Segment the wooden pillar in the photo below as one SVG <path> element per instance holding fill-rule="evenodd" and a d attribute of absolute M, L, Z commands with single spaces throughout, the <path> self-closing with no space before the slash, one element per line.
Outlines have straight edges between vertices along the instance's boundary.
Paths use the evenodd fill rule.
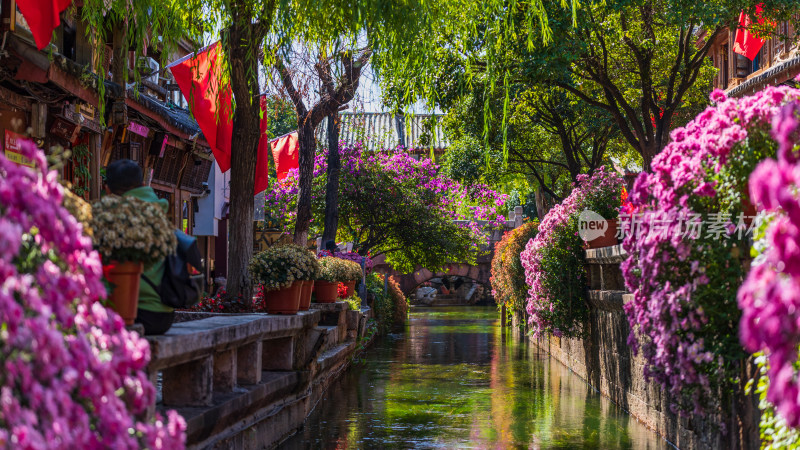
<path fill-rule="evenodd" d="M 100 198 L 103 186 L 101 174 L 102 162 L 102 140 L 100 135 L 92 133 L 89 138 L 90 160 L 90 165 L 89 169 L 91 177 L 90 186 L 90 200 L 94 201 Z"/>
<path fill-rule="evenodd" d="M 226 218 L 220 220 L 218 226 L 218 235 L 215 240 L 215 276 L 227 278 L 227 268 L 228 240 L 228 219 Z"/>

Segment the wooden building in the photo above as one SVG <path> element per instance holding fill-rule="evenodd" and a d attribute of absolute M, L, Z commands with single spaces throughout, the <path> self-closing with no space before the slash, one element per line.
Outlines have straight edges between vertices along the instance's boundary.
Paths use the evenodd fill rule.
<path fill-rule="evenodd" d="M 61 171 L 62 179 L 71 183 L 73 192 L 91 202 L 101 196 L 103 167 L 115 159 L 127 158 L 137 161 L 144 169 L 146 183 L 153 187 L 158 196 L 169 201 L 169 217 L 176 227 L 192 235 L 201 200 L 209 194 L 208 181 L 213 167 L 213 156 L 199 128 L 187 108 L 187 104 L 171 79 L 168 70 L 161 70 L 165 64 L 195 50 L 196 45 L 187 41 L 180 44 L 176 52 L 162 54 L 159 48 L 148 49 L 148 58 L 127 61 L 128 68 L 143 75 L 140 81 L 124 88 L 112 78 L 105 82 L 105 122 L 101 120 L 99 78 L 92 71 L 96 58 L 103 57 L 103 70 L 109 70 L 114 54 L 109 44 L 100 49 L 94 49 L 86 36 L 79 9 L 72 15 L 62 13 L 62 25 L 55 30 L 55 37 L 47 49 L 38 51 L 13 0 L 0 0 L 0 115 L 0 143 L 6 155 L 14 158 L 15 138 L 23 136 L 33 138 L 41 149 L 61 147 L 71 152 Z M 215 257 L 215 235 L 197 237 L 210 271 Z M 112 102 L 124 99 L 125 120 L 121 123 L 118 117 L 112 117 Z M 101 123 L 114 123 L 109 128 Z"/>
<path fill-rule="evenodd" d="M 757 55 L 752 61 L 745 57 L 734 52 L 733 47 L 736 37 L 736 29 L 730 30 L 717 36 L 709 53 L 709 57 L 718 71 L 714 81 L 714 88 L 724 89 L 729 96 L 742 96 L 751 94 L 760 90 L 769 85 L 776 85 L 789 82 L 800 73 L 800 41 L 783 39 L 779 36 L 793 37 L 800 22 L 800 16 L 794 20 L 782 22 L 776 25 L 776 36 L 767 40 Z"/>

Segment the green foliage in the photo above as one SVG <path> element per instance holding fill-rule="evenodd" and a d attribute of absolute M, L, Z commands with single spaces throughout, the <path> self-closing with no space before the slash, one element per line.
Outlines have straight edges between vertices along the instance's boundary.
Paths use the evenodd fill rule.
<path fill-rule="evenodd" d="M 361 307 L 361 300 L 355 293 L 349 297 L 342 299 L 345 303 L 347 303 L 349 310 L 354 311 L 359 311 Z"/>
<path fill-rule="evenodd" d="M 271 139 L 285 134 L 297 129 L 297 115 L 294 106 L 288 101 L 276 96 L 268 96 L 266 102 L 266 113 L 268 120 L 268 134 Z"/>
<path fill-rule="evenodd" d="M 489 151 L 488 156 L 490 163 L 486 164 L 487 153 L 484 149 L 481 141 L 473 136 L 465 136 L 460 139 L 453 141 L 445 154 L 442 168 L 447 176 L 453 179 L 467 184 L 478 183 L 496 184 L 491 182 L 496 176 L 492 169 L 501 166 L 502 158 L 499 153 Z"/>
<path fill-rule="evenodd" d="M 409 273 L 419 266 L 430 268 L 439 268 L 454 260 L 474 261 L 476 254 L 475 236 L 467 229 L 460 227 L 441 211 L 429 206 L 441 202 L 440 195 L 419 185 L 419 181 L 413 178 L 403 180 L 391 171 L 383 170 L 380 165 L 367 163 L 357 177 L 342 172 L 340 186 L 349 186 L 339 192 L 340 209 L 339 214 L 340 237 L 360 243 L 360 253 L 368 250 L 373 254 L 383 254 L 396 270 Z"/>
<path fill-rule="evenodd" d="M 556 89 L 538 86 L 539 80 L 519 74 L 508 80 L 511 97 L 507 102 L 503 92 L 488 95 L 482 78 L 473 81 L 471 91 L 460 96 L 454 95 L 453 103 L 444 122 L 446 131 L 453 142 L 446 155 L 445 166 L 454 178 L 461 180 L 479 180 L 494 187 L 530 190 L 530 186 L 536 186 L 558 200 L 567 196 L 578 174 L 591 172 L 601 165 L 611 163 L 610 157 L 627 162 L 623 149 L 618 143 L 619 137 L 614 131 L 613 121 L 608 114 Z M 488 111 L 493 118 L 488 123 L 480 118 Z M 502 120 L 506 107 L 508 111 L 508 120 Z M 506 58 L 515 58 L 519 56 L 510 54 Z M 512 59 L 507 64 L 516 64 Z"/>
<path fill-rule="evenodd" d="M 540 128 L 546 124 L 527 106 L 538 106 L 550 96 L 570 94 L 557 116 L 571 122 L 570 115 L 582 119 L 576 124 L 591 136 L 598 136 L 592 116 L 613 124 L 611 138 L 604 152 L 624 166 L 642 167 L 642 153 L 651 157 L 666 144 L 671 129 L 687 122 L 706 106 L 716 70 L 706 55 L 708 45 L 728 27 L 734 26 L 742 9 L 752 11 L 753 3 L 744 1 L 687 3 L 683 1 L 618 0 L 586 3 L 575 11 L 566 11 L 556 2 L 546 2 L 540 11 L 556 39 L 547 42 L 549 31 L 532 28 L 518 28 L 501 41 L 464 39 L 457 45 L 452 45 L 460 36 L 457 31 L 441 30 L 433 37 L 449 55 L 438 58 L 443 62 L 432 77 L 442 80 L 437 104 L 457 116 L 448 130 L 453 141 L 461 140 L 464 131 L 484 142 L 485 156 L 494 151 L 507 154 L 511 171 L 519 158 L 531 163 L 519 167 L 524 171 L 537 173 L 538 182 L 563 198 L 563 177 L 587 172 L 603 163 L 587 164 L 560 157 L 559 146 L 565 151 L 562 139 L 550 139 Z M 513 17 L 508 23 L 519 24 L 536 5 L 515 2 L 498 16 Z M 798 10 L 797 1 L 772 1 L 768 15 L 785 19 Z M 492 35 L 491 23 L 496 16 L 486 16 L 487 34 Z M 565 136 L 578 132 L 567 125 L 559 131 Z M 698 46 L 697 35 L 705 36 Z M 524 148 L 525 158 L 517 154 Z M 584 144 L 581 151 L 589 157 Z M 578 158 L 581 152 L 572 151 Z"/>
<path fill-rule="evenodd" d="M 752 1 L 721 1 L 688 3 L 680 0 L 659 2 L 644 0 L 619 0 L 588 3 L 578 10 L 576 27 L 568 15 L 551 5 L 547 9 L 552 29 L 559 38 L 547 46 L 538 46 L 532 52 L 521 42 L 515 46 L 514 53 L 520 55 L 520 71 L 546 85 L 554 85 L 611 113 L 621 134 L 633 150 L 651 157 L 667 143 L 671 129 L 688 121 L 708 104 L 707 96 L 716 71 L 706 56 L 708 49 L 718 36 L 737 23 L 741 9 L 753 10 Z M 797 2 L 775 1 L 769 14 L 786 17 L 788 11 L 797 9 Z M 698 45 L 697 35 L 705 36 Z"/>
<path fill-rule="evenodd" d="M 197 27 L 189 25 L 195 20 L 197 13 L 189 11 L 183 12 L 179 9 L 180 2 L 173 0 L 84 0 L 80 9 L 82 20 L 86 22 L 86 36 L 91 42 L 112 43 L 115 31 L 121 39 L 121 47 L 130 51 L 130 56 L 135 62 L 148 54 L 148 48 L 162 55 L 171 55 L 178 42 L 183 38 L 195 39 L 203 34 Z M 104 48 L 97 48 L 99 57 L 93 58 L 94 66 L 90 68 L 95 74 L 82 77 L 83 82 L 100 93 L 99 110 L 101 123 L 105 124 L 106 92 L 104 63 L 108 62 L 102 57 Z M 130 71 L 128 64 L 124 64 L 122 80 L 112 80 L 118 85 L 124 86 L 132 80 L 139 81 L 143 74 L 138 70 Z M 161 61 L 162 64 L 170 61 Z M 158 39 L 155 44 L 154 37 Z"/>
<path fill-rule="evenodd" d="M 90 188 L 91 174 L 89 166 L 91 156 L 87 144 L 81 144 L 76 146 L 71 150 L 74 176 L 74 182 L 72 188 L 73 192 L 80 197 L 84 196 L 88 193 Z"/>

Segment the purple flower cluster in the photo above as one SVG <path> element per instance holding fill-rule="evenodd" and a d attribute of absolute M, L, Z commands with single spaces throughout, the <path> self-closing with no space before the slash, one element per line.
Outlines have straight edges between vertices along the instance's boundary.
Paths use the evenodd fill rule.
<path fill-rule="evenodd" d="M 621 177 L 600 167 L 591 177 L 585 174 L 579 175 L 571 193 L 563 202 L 553 207 L 544 217 L 538 227 L 538 234 L 528 242 L 520 256 L 521 262 L 525 270 L 526 282 L 530 287 L 527 306 L 528 320 L 533 334 L 536 338 L 548 331 L 559 337 L 564 334 L 575 335 L 580 324 L 569 322 L 558 323 L 553 319 L 564 315 L 556 309 L 566 304 L 583 304 L 583 289 L 576 289 L 567 295 L 573 298 L 561 299 L 563 292 L 554 292 L 561 289 L 563 270 L 550 270 L 556 267 L 575 267 L 583 262 L 583 249 L 577 236 L 577 217 L 585 208 L 592 208 L 613 210 L 620 207 L 619 199 L 623 184 Z M 575 275 L 577 279 L 570 282 L 576 286 L 584 285 L 582 266 Z M 614 199 L 608 205 L 598 205 L 598 199 Z M 569 247 L 561 249 L 565 244 Z M 567 264 L 564 259 L 571 260 Z"/>
<path fill-rule="evenodd" d="M 652 162 L 652 172 L 639 175 L 630 196 L 633 207 L 643 215 L 638 232 L 627 236 L 623 244 L 630 258 L 622 264 L 623 275 L 634 299 L 624 306 L 632 329 L 628 342 L 646 358 L 645 376 L 655 380 L 668 390 L 681 403 L 672 407 L 701 413 L 706 409 L 715 384 L 723 383 L 726 376 L 724 367 L 730 366 L 721 355 L 726 331 L 710 324 L 724 315 L 739 314 L 732 298 L 728 303 L 705 287 L 736 282 L 723 279 L 709 280 L 708 271 L 711 267 L 717 276 L 731 272 L 739 262 L 730 258 L 735 246 L 728 240 L 710 242 L 685 233 L 705 214 L 724 213 L 726 208 L 721 201 L 717 178 L 725 169 L 732 151 L 758 129 L 764 129 L 781 112 L 783 103 L 800 97 L 800 91 L 784 87 L 769 87 L 755 96 L 729 100 L 720 90 L 712 93 L 711 98 L 716 104 L 708 108 L 687 125 L 672 132 L 671 142 Z M 711 316 L 701 302 L 717 311 Z M 734 223 L 727 223 L 728 235 L 734 228 Z"/>
<path fill-rule="evenodd" d="M 0 448 L 113 448 L 117 449 L 160 448 L 183 448 L 185 423 L 177 413 L 170 411 L 166 421 L 143 422 L 136 419 L 155 401 L 155 390 L 144 371 L 150 357 L 148 341 L 126 330 L 121 317 L 101 304 L 105 289 L 101 281 L 102 269 L 98 253 L 92 250 L 91 239 L 82 234 L 82 226 L 61 205 L 63 193 L 55 171 L 47 172 L 44 155 L 30 141 L 23 141 L 20 151 L 34 162 L 35 168 L 20 166 L 0 155 L 0 342 L 2 349 L 0 360 Z"/>
<path fill-rule="evenodd" d="M 509 196 L 496 192 L 485 185 L 479 184 L 466 186 L 443 175 L 436 164 L 428 158 L 415 159 L 410 152 L 402 147 L 373 152 L 364 151 L 361 142 L 350 146 L 340 143 L 341 170 L 340 189 L 345 193 L 360 189 L 357 180 L 364 172 L 375 168 L 390 175 L 399 182 L 411 182 L 426 189 L 432 194 L 430 207 L 440 209 L 454 220 L 469 221 L 464 226 L 471 227 L 477 236 L 481 231 L 475 221 L 486 221 L 485 227 L 498 228 L 505 224 L 505 218 L 501 213 Z M 278 183 L 273 190 L 266 192 L 266 207 L 275 217 L 280 219 L 287 230 L 293 225 L 296 217 L 296 198 L 298 190 L 298 171 L 293 168 L 282 182 Z M 327 148 L 316 154 L 313 171 L 315 179 L 324 176 L 327 168 Z M 324 183 L 316 183 L 312 191 L 312 202 L 324 202 Z M 321 226 L 312 219 L 312 230 L 315 225 Z"/>
<path fill-rule="evenodd" d="M 800 96 L 794 93 L 792 100 L 774 113 L 772 123 L 772 135 L 779 144 L 778 160 L 764 160 L 751 175 L 749 187 L 752 200 L 772 215 L 765 234 L 766 246 L 759 263 L 755 263 L 738 293 L 738 304 L 742 311 L 740 334 L 742 344 L 751 352 L 765 351 L 768 361 L 767 374 L 770 380 L 767 397 L 790 427 L 800 427 L 800 383 L 797 365 L 800 342 L 800 199 L 797 194 L 800 187 L 800 162 L 798 156 L 800 120 Z"/>

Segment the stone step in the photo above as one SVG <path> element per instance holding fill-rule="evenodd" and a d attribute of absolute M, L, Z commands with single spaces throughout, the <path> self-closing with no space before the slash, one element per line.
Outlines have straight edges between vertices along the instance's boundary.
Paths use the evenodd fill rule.
<path fill-rule="evenodd" d="M 321 349 L 323 352 L 329 349 L 334 347 L 339 344 L 339 327 L 331 325 L 319 325 L 315 327 L 315 331 L 319 331 L 323 335 L 325 336 L 325 341 Z"/>
<path fill-rule="evenodd" d="M 160 412 L 165 414 L 167 409 L 174 409 L 183 416 L 187 424 L 187 442 L 196 442 L 201 441 L 211 435 L 224 432 L 246 416 L 248 411 L 258 410 L 278 401 L 290 394 L 296 387 L 299 379 L 297 372 L 274 372 L 264 371 L 260 382 L 253 385 L 236 387 L 231 393 L 214 393 L 213 404 L 209 407 L 159 407 Z"/>
<path fill-rule="evenodd" d="M 342 362 L 351 355 L 357 344 L 353 341 L 349 342 L 343 343 L 331 348 L 324 352 L 317 358 L 318 368 L 319 371 L 323 372 L 334 366 L 338 363 Z"/>

